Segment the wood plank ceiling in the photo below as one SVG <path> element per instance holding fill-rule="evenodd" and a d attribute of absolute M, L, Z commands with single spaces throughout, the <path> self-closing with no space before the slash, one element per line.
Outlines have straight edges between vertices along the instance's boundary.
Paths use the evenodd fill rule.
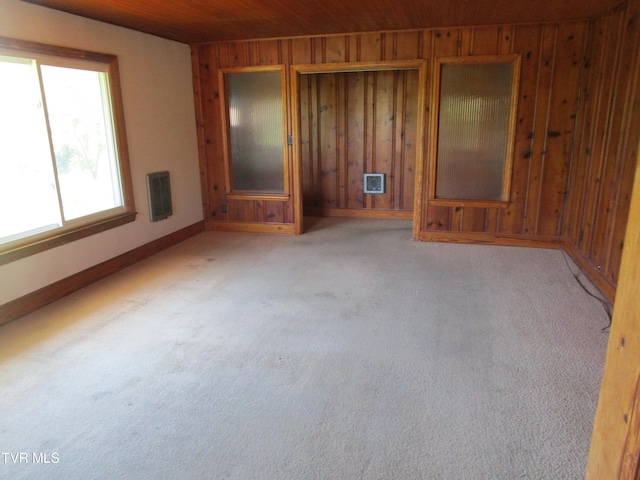
<path fill-rule="evenodd" d="M 28 2 L 190 44 L 194 43 L 250 39 L 351 33 L 359 32 L 463 26 L 537 23 L 588 18 L 600 15 L 617 7 L 621 0 L 354 0 L 184 0 L 178 1 L 152 0 L 23 0 Z"/>

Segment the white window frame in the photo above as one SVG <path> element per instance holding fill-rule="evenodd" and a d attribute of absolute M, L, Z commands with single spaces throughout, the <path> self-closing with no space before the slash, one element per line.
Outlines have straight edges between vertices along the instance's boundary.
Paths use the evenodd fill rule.
<path fill-rule="evenodd" d="M 0 55 L 32 59 L 41 64 L 105 72 L 106 81 L 103 87 L 108 93 L 109 108 L 112 116 L 112 124 L 107 126 L 109 133 L 113 139 L 117 161 L 117 174 L 120 180 L 120 191 L 122 199 L 122 206 L 106 210 L 64 222 L 62 226 L 38 232 L 37 230 L 26 236 L 20 235 L 16 239 L 0 244 L 0 265 L 125 224 L 134 221 L 136 216 L 128 153 L 117 58 L 113 55 L 47 45 L 33 42 L 0 37 Z M 9 208 L 5 204 L 1 208 Z"/>

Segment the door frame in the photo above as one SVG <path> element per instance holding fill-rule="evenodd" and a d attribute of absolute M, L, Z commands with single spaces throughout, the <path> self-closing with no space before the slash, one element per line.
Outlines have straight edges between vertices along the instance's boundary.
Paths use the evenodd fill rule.
<path fill-rule="evenodd" d="M 417 120 L 415 176 L 413 217 L 413 239 L 418 239 L 422 215 L 423 179 L 425 156 L 426 106 L 428 78 L 428 61 L 424 59 L 402 60 L 371 62 L 356 62 L 290 65 L 290 84 L 292 104 L 292 130 L 294 139 L 293 146 L 293 184 L 294 206 L 294 234 L 303 234 L 302 162 L 301 151 L 301 141 L 299 76 L 305 74 L 379 71 L 400 70 L 418 70 L 419 74 L 418 105 L 418 116 Z"/>

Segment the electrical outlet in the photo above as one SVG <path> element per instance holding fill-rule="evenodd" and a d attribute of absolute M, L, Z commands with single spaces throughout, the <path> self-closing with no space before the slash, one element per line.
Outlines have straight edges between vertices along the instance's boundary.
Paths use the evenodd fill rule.
<path fill-rule="evenodd" d="M 227 205 L 228 204 L 224 203 L 221 206 L 221 212 L 223 213 L 227 213 Z"/>

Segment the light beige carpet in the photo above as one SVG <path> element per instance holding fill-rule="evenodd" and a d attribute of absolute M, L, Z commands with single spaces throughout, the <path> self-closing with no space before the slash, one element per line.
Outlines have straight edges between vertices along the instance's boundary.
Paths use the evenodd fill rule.
<path fill-rule="evenodd" d="M 600 330 L 608 321 L 599 303 L 586 295 L 570 274 L 560 251 L 411 242 L 411 222 L 401 221 L 310 219 L 308 232 L 300 237 L 206 232 L 0 329 L 0 479 L 577 479 L 583 477 L 607 339 Z"/>

